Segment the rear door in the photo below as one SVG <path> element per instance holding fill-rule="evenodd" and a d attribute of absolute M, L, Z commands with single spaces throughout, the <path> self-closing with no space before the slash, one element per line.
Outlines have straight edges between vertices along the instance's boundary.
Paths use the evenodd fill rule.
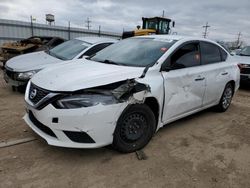
<path fill-rule="evenodd" d="M 201 63 L 200 58 L 199 42 L 194 41 L 194 42 L 184 44 L 171 55 L 163 65 L 162 69 L 162 73 L 164 80 L 165 96 L 164 107 L 162 117 L 163 122 L 166 123 L 170 121 L 185 115 L 200 108 L 201 108 L 204 94 L 205 90 L 205 78 L 203 74 L 203 70 L 199 67 Z"/>
<path fill-rule="evenodd" d="M 202 69 L 203 69 L 206 80 L 206 89 L 203 102 L 203 106 L 212 105 L 218 103 L 221 97 L 225 87 L 226 83 L 229 81 L 230 77 L 229 75 L 231 70 L 232 66 L 230 63 L 226 62 L 227 56 L 227 54 L 223 49 L 216 45 L 212 43 L 208 42 L 202 42 L 200 43 L 201 51 L 201 57 Z"/>

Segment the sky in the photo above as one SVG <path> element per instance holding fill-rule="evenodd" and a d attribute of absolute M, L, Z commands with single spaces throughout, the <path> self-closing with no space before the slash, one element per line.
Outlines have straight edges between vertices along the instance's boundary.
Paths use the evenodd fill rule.
<path fill-rule="evenodd" d="M 250 45 L 250 0 L 162 0 L 78 0 L 5 0 L 0 0 L 0 18 L 25 21 L 30 21 L 30 15 L 36 18 L 36 23 L 45 23 L 45 14 L 55 14 L 56 25 L 68 26 L 68 21 L 72 22 L 70 26 L 86 28 L 85 22 L 88 17 L 91 21 L 91 29 L 97 30 L 100 24 L 101 30 L 118 32 L 133 30 L 138 26 L 142 24 L 142 17 L 147 17 L 162 16 L 164 10 L 165 17 L 171 18 L 176 24 L 174 29 L 178 34 L 183 35 L 201 36 L 204 31 L 203 25 L 207 22 L 211 27 L 208 28 L 208 38 L 215 40 L 235 41 L 239 32 L 242 34 L 241 39 Z"/>

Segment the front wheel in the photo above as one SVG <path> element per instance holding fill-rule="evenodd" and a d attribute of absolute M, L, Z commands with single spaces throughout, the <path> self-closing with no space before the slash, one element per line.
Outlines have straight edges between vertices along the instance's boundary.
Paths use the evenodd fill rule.
<path fill-rule="evenodd" d="M 228 83 L 225 88 L 221 98 L 220 101 L 220 102 L 216 107 L 217 111 L 221 112 L 225 112 L 229 107 L 231 103 L 233 96 L 234 91 L 233 87 L 231 83 Z"/>
<path fill-rule="evenodd" d="M 133 152 L 142 148 L 149 142 L 153 135 L 155 131 L 156 126 L 156 122 L 155 117 L 152 111 L 147 105 L 143 104 L 135 104 L 126 109 L 120 117 L 117 123 L 117 125 L 114 133 L 113 146 L 118 151 L 126 153 Z"/>

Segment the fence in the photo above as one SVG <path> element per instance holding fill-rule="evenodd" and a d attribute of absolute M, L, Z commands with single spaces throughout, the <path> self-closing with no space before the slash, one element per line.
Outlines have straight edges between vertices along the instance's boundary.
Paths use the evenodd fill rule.
<path fill-rule="evenodd" d="M 95 30 L 89 30 L 80 28 L 70 27 L 57 26 L 44 24 L 35 23 L 19 21 L 12 20 L 0 19 L 0 44 L 7 42 L 19 40 L 30 37 L 31 36 L 54 36 L 61 37 L 65 39 L 70 39 L 78 37 L 87 36 L 97 36 L 104 37 L 117 38 L 121 38 L 121 34 L 119 33 Z"/>

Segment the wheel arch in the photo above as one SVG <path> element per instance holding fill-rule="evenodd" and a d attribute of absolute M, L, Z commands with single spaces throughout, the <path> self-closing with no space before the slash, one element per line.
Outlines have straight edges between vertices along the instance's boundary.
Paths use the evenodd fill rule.
<path fill-rule="evenodd" d="M 235 86 L 235 82 L 236 81 L 232 80 L 230 81 L 225 85 L 230 84 L 233 86 L 233 96 L 234 94 L 236 89 Z"/>
<path fill-rule="evenodd" d="M 152 111 L 155 116 L 156 124 L 156 128 L 158 127 L 159 117 L 160 110 L 160 106 L 157 99 L 154 97 L 147 97 L 144 102 L 144 104 L 146 104 Z"/>

